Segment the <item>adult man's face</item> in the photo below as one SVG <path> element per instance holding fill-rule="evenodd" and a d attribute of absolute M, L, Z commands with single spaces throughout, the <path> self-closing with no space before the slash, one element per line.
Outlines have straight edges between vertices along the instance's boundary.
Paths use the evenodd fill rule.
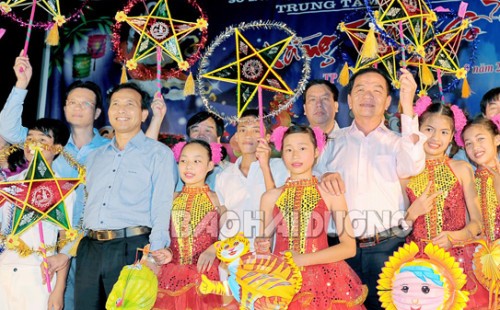
<path fill-rule="evenodd" d="M 140 131 L 142 122 L 148 117 L 148 110 L 143 110 L 141 106 L 142 100 L 140 93 L 133 89 L 128 88 L 124 88 L 117 91 L 112 95 L 108 112 L 108 115 L 110 122 L 116 133 L 127 134 L 135 134 Z"/>
<path fill-rule="evenodd" d="M 333 94 L 327 86 L 323 84 L 310 86 L 305 95 L 304 112 L 308 120 L 311 127 L 319 126 L 324 131 L 330 131 L 333 129 L 335 121 L 335 115 L 338 111 L 338 102 L 335 101 Z"/>
<path fill-rule="evenodd" d="M 385 78 L 380 74 L 373 72 L 368 72 L 356 77 L 351 92 L 348 96 L 348 104 L 354 115 L 355 119 L 365 118 L 366 119 L 382 121 L 385 111 L 389 108 L 391 101 L 391 97 L 389 96 L 388 87 Z"/>
<path fill-rule="evenodd" d="M 198 139 L 203 140 L 209 143 L 216 143 L 220 142 L 220 137 L 217 136 L 217 128 L 215 120 L 210 117 L 199 123 L 195 124 L 190 127 L 189 134 L 189 139 Z"/>
<path fill-rule="evenodd" d="M 93 127 L 94 120 L 98 118 L 102 110 L 96 108 L 96 97 L 95 93 L 88 89 L 84 88 L 74 88 L 68 95 L 64 108 L 65 115 L 66 119 L 71 126 L 84 127 Z"/>

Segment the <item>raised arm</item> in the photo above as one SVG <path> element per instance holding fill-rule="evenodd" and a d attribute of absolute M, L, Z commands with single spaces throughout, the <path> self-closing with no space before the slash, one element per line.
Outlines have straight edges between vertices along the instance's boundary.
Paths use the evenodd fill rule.
<path fill-rule="evenodd" d="M 11 92 L 0 114 L 0 135 L 8 142 L 13 144 L 24 142 L 27 134 L 27 128 L 23 127 L 21 118 L 23 109 L 23 105 L 27 92 L 27 88 L 32 76 L 32 68 L 28 57 L 23 56 L 23 51 L 21 51 L 20 56 L 17 57 L 13 68 L 17 79 L 16 83 Z"/>
<path fill-rule="evenodd" d="M 153 100 L 151 104 L 151 108 L 153 113 L 152 119 L 146 132 L 146 136 L 152 139 L 157 140 L 160 132 L 162 122 L 165 116 L 167 111 L 167 107 L 163 97 L 158 91 L 155 95 Z"/>

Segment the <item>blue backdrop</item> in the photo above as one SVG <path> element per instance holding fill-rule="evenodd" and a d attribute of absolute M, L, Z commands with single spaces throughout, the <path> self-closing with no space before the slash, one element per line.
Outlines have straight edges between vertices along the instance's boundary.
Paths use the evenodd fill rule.
<path fill-rule="evenodd" d="M 366 11 L 365 3 L 361 0 L 302 1 L 298 0 L 271 1 L 267 0 L 198 0 L 199 4 L 207 14 L 209 25 L 207 46 L 222 32 L 229 26 L 258 20 L 278 21 L 283 22 L 303 39 L 304 48 L 311 58 L 311 78 L 323 78 L 334 82 L 341 89 L 337 77 L 345 61 L 353 62 L 357 57 L 345 35 L 337 30 L 338 22 L 349 22 L 364 18 Z M 47 116 L 63 118 L 61 102 L 64 88 L 78 76 L 84 80 L 91 80 L 98 83 L 105 92 L 120 80 L 121 66 L 115 62 L 115 55 L 111 47 L 111 27 L 116 11 L 122 10 L 126 2 L 113 1 L 114 8 L 109 4 L 98 6 L 101 1 L 97 1 L 92 10 L 85 12 L 87 23 L 74 32 L 75 26 L 69 25 L 63 36 L 61 47 L 53 52 L 51 73 L 48 90 Z M 496 78 L 500 72 L 500 62 L 498 55 L 500 40 L 496 37 L 500 21 L 500 0 L 469 1 L 466 17 L 472 22 L 472 28 L 479 33 L 477 39 L 473 40 L 472 31 L 467 34 L 460 50 L 460 65 L 470 65 L 468 78 L 473 94 L 467 99 L 461 99 L 460 94 L 461 82 L 450 85 L 445 80 L 446 100 L 465 108 L 472 116 L 479 113 L 479 102 L 481 97 L 487 90 L 500 85 Z M 186 120 L 194 113 L 205 108 L 198 96 L 182 97 L 182 91 L 184 84 L 182 78 L 163 81 L 162 92 L 167 100 L 168 110 L 167 118 L 162 127 L 162 132 L 167 132 L 184 134 Z M 439 29 L 447 29 L 459 20 L 454 18 L 461 1 L 430 1 L 433 8 L 440 7 L 451 12 L 438 21 Z M 212 96 L 216 108 L 229 115 L 236 113 L 234 102 L 226 103 L 232 100 L 214 89 Z M 294 44 L 290 44 L 278 62 L 278 67 L 285 69 L 297 62 L 300 51 Z M 249 34 L 253 44 L 258 48 L 282 38 L 283 34 L 269 34 L 262 30 L 262 34 L 257 33 Z M 340 110 L 336 118 L 341 127 L 349 125 L 351 120 L 347 106 L 345 92 L 341 90 Z M 94 50 L 90 51 L 89 37 L 97 34 L 105 34 L 102 56 Z M 289 113 L 294 122 L 304 122 L 301 97 L 295 103 Z M 228 63 L 227 55 L 222 52 L 213 54 L 210 58 L 210 65 L 214 67 Z M 286 81 L 293 89 L 301 75 L 292 70 L 286 74 Z M 155 81 L 139 81 L 152 94 L 155 90 Z M 175 0 L 169 0 L 172 12 L 175 12 Z M 103 118 L 99 120 L 98 127 L 106 124 L 107 120 Z M 267 109 L 272 98 L 269 94 L 265 101 Z M 429 92 L 436 96 L 437 86 Z M 83 62 L 76 55 L 92 55 L 83 57 Z M 90 65 L 89 72 L 82 65 Z M 197 69 L 195 65 L 193 71 L 196 77 Z M 257 106 L 255 100 L 250 105 Z M 396 111 L 394 105 L 390 111 Z M 471 63 L 471 56 L 476 57 Z"/>

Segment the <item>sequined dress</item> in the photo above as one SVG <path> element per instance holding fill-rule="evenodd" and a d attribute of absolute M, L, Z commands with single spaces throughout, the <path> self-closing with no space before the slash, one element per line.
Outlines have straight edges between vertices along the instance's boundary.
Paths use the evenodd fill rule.
<path fill-rule="evenodd" d="M 276 234 L 276 242 L 274 253 L 278 254 L 287 250 L 291 250 L 301 253 L 307 253 L 316 252 L 328 247 L 326 231 L 327 226 L 329 217 L 329 211 L 317 188 L 317 178 L 306 180 L 287 180 L 282 193 L 277 201 L 273 212 L 277 227 Z M 302 288 L 291 303 L 288 309 L 365 309 L 363 303 L 366 297 L 367 290 L 357 275 L 345 261 L 302 267 L 301 269 L 303 280 Z"/>
<path fill-rule="evenodd" d="M 433 208 L 430 212 L 417 218 L 413 226 L 413 232 L 407 237 L 407 242 L 415 241 L 419 247 L 420 252 L 417 256 L 424 256 L 423 251 L 429 240 L 433 238 L 443 231 L 458 231 L 464 228 L 466 225 L 467 208 L 463 189 L 458 179 L 450 167 L 448 156 L 441 159 L 436 159 L 426 160 L 425 170 L 410 180 L 406 190 L 411 204 L 424 192 L 429 182 L 433 183 L 429 194 L 441 190 L 444 194 L 438 196 L 435 200 Z M 464 288 L 470 292 L 470 298 L 467 309 L 482 309 L 481 307 L 487 305 L 488 297 L 487 293 L 484 289 L 477 281 L 474 275 L 472 267 L 472 257 L 475 250 L 475 245 L 468 245 L 463 247 L 454 247 L 448 250 L 453 257 L 457 260 L 467 276 L 467 282 Z"/>
<path fill-rule="evenodd" d="M 483 225 L 486 238 L 491 241 L 494 241 L 500 238 L 500 206 L 496 194 L 494 186 L 492 173 L 485 168 L 479 168 L 476 170 L 475 177 L 476 187 L 478 192 L 481 211 L 483 219 Z"/>
<path fill-rule="evenodd" d="M 174 199 L 172 208 L 170 229 L 171 241 L 170 247 L 173 253 L 173 258 L 170 263 L 163 265 L 158 275 L 159 286 L 157 299 L 153 309 L 214 309 L 221 306 L 221 297 L 214 295 L 202 295 L 197 292 L 197 287 L 201 280 L 201 275 L 197 270 L 198 257 L 210 246 L 218 240 L 218 225 L 219 215 L 208 195 L 209 187 L 205 186 L 201 188 L 194 188 L 184 187 L 178 196 Z M 217 258 L 210 269 L 204 273 L 211 280 L 219 280 L 218 263 Z"/>

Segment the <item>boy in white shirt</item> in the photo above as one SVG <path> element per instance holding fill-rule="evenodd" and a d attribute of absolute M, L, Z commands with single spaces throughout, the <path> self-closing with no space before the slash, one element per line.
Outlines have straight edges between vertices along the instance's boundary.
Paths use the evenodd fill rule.
<path fill-rule="evenodd" d="M 16 248 L 6 247 L 0 255 L 0 300 L 0 309 L 62 309 L 66 278 L 69 265 L 57 272 L 56 279 L 51 280 L 52 292 L 49 293 L 41 275 L 40 266 L 43 259 L 40 250 L 40 238 L 38 224 L 35 224 L 17 236 L 19 236 L 20 242 L 24 243 L 30 248 L 28 255 L 22 253 Z M 62 121 L 44 118 L 37 120 L 28 132 L 24 153 L 27 160 L 32 162 L 35 152 L 35 147 L 39 147 L 48 165 L 51 166 L 53 161 L 58 155 L 69 138 L 69 130 Z M 57 254 L 57 244 L 60 228 L 56 225 L 42 219 L 43 233 L 48 256 Z M 0 209 L 0 235 L 4 240 L 12 232 L 12 219 L 16 206 L 6 201 Z M 72 218 L 73 203 L 75 198 L 72 192 L 65 200 L 65 204 L 68 215 L 68 220 Z M 19 174 L 10 178 L 9 181 L 26 179 L 27 169 Z M 46 187 L 48 192 L 44 197 L 50 194 L 50 188 Z"/>
<path fill-rule="evenodd" d="M 258 110 L 248 109 L 242 113 L 237 125 L 237 130 L 235 134 L 235 138 L 242 155 L 231 165 L 218 174 L 216 178 L 215 189 L 221 204 L 227 208 L 227 219 L 221 229 L 220 238 L 225 239 L 233 236 L 241 231 L 250 241 L 252 252 L 255 236 L 259 232 L 260 210 L 260 198 L 265 191 L 283 185 L 289 174 L 281 158 L 270 158 L 271 149 L 268 143 L 269 135 L 267 125 L 265 136 L 261 137 Z"/>

